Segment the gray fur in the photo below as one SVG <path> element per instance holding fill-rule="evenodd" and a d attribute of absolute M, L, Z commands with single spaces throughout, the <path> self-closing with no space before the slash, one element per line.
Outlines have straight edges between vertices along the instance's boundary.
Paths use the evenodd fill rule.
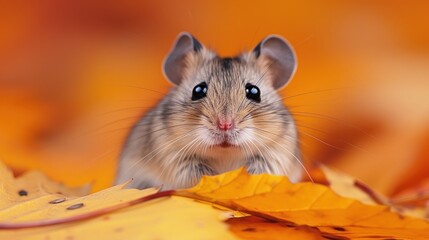
<path fill-rule="evenodd" d="M 141 188 L 161 186 L 165 189 L 187 188 L 197 183 L 202 175 L 214 175 L 245 166 L 252 173 L 268 173 L 278 175 L 287 175 L 293 181 L 299 180 L 302 172 L 296 128 L 293 119 L 276 91 L 279 86 L 278 69 L 273 69 L 273 59 L 264 57 L 263 45 L 259 56 L 252 51 L 233 58 L 221 58 L 201 45 L 197 52 L 193 48 L 184 54 L 183 64 L 175 71 L 181 73 L 180 80 L 160 103 L 143 116 L 131 131 L 121 155 L 116 182 L 121 183 L 134 177 L 131 187 Z M 247 83 L 255 84 L 261 91 L 261 103 L 253 102 L 246 98 L 245 87 Z M 193 87 L 205 81 L 208 86 L 207 97 L 195 101 L 191 100 Z M 216 127 L 217 120 L 227 118 L 234 119 L 234 129 L 222 131 Z M 283 61 L 274 68 L 294 69 L 297 64 Z M 233 147 L 221 147 L 220 143 L 228 141 Z M 282 83 L 286 84 L 293 72 Z M 282 64 L 293 64 L 293 66 L 279 66 Z M 196 41 L 189 33 L 180 36 L 191 36 Z M 176 51 L 173 47 L 172 54 Z"/>

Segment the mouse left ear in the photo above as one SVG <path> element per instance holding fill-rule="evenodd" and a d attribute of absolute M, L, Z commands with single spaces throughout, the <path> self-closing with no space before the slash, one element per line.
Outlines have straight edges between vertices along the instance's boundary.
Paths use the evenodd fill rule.
<path fill-rule="evenodd" d="M 194 37 L 190 33 L 184 32 L 178 36 L 173 48 L 170 52 L 165 60 L 163 65 L 163 69 L 164 73 L 168 79 L 168 80 L 177 85 L 179 85 L 183 79 L 184 71 L 186 67 L 186 58 L 188 54 L 197 53 L 203 48 L 202 44 Z"/>
<path fill-rule="evenodd" d="M 270 35 L 263 40 L 254 48 L 253 53 L 258 60 L 269 61 L 268 65 L 272 78 L 274 88 L 277 89 L 281 88 L 287 84 L 290 80 L 294 74 L 296 70 L 297 64 L 296 56 L 294 51 L 290 44 L 280 36 Z"/>

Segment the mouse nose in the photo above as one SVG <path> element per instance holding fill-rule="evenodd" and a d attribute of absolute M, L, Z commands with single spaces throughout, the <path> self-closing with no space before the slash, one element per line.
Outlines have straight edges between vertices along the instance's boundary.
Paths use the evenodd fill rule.
<path fill-rule="evenodd" d="M 226 131 L 232 128 L 233 127 L 233 123 L 232 119 L 220 119 L 222 120 L 218 120 L 218 128 L 223 131 Z"/>

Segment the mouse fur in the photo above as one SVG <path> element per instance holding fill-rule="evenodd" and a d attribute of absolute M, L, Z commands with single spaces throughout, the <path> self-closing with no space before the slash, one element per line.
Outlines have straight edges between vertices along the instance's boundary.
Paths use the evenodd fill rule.
<path fill-rule="evenodd" d="M 116 183 L 122 183 L 133 178 L 129 187 L 139 188 L 160 187 L 165 190 L 193 187 L 203 175 L 215 175 L 245 166 L 248 172 L 252 174 L 268 173 L 275 175 L 286 175 L 293 183 L 300 179 L 302 170 L 298 136 L 294 120 L 277 91 L 290 81 L 296 69 L 296 56 L 290 44 L 279 36 L 271 35 L 260 42 L 253 50 L 234 57 L 220 57 L 213 51 L 207 48 L 189 33 L 181 33 L 177 39 L 171 51 L 164 62 L 164 74 L 174 85 L 166 96 L 154 107 L 144 114 L 132 128 L 121 153 L 116 179 Z"/>

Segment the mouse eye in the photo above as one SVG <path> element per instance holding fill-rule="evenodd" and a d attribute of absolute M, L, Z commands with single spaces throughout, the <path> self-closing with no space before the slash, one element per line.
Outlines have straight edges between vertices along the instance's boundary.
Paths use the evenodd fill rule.
<path fill-rule="evenodd" d="M 207 89 L 207 84 L 204 82 L 201 83 L 197 85 L 193 88 L 192 97 L 192 101 L 198 100 L 203 98 L 206 97 Z"/>
<path fill-rule="evenodd" d="M 246 96 L 248 99 L 258 103 L 261 101 L 260 95 L 260 91 L 258 87 L 247 82 L 245 90 L 246 92 Z"/>

